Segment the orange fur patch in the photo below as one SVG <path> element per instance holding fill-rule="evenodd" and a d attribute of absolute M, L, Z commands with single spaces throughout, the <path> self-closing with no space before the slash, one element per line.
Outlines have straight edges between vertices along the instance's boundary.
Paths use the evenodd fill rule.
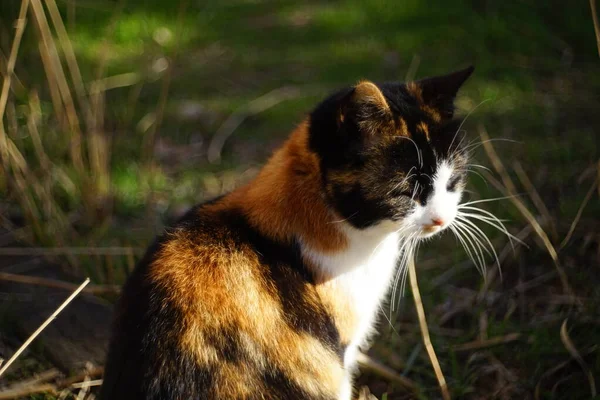
<path fill-rule="evenodd" d="M 428 125 L 423 122 L 421 122 L 417 124 L 417 128 L 423 133 L 428 141 L 430 141 L 430 137 Z"/>
<path fill-rule="evenodd" d="M 287 323 L 276 292 L 260 272 L 263 267 L 252 248 L 240 249 L 232 252 L 225 233 L 223 237 L 189 237 L 185 234 L 176 233 L 172 239 L 164 245 L 159 256 L 152 265 L 149 273 L 155 283 L 164 288 L 169 295 L 168 302 L 183 314 L 183 331 L 172 330 L 181 346 L 187 353 L 192 354 L 199 365 L 218 366 L 213 372 L 215 398 L 239 397 L 250 396 L 262 383 L 259 373 L 269 366 L 275 367 L 294 380 L 296 385 L 316 397 L 323 394 L 335 398 L 344 377 L 344 371 L 337 354 L 314 337 L 306 333 L 296 331 Z M 222 359 L 211 340 L 229 340 L 222 335 L 208 339 L 210 332 L 217 332 L 228 327 L 234 327 L 238 336 L 234 339 L 249 361 L 241 363 L 230 363 Z M 303 301 L 313 304 L 322 302 L 316 287 L 306 283 L 306 291 Z"/>
<path fill-rule="evenodd" d="M 214 206 L 220 208 L 239 207 L 247 216 L 251 224 L 271 238 L 288 242 L 294 239 L 296 235 L 313 249 L 326 253 L 342 250 L 347 245 L 345 235 L 331 222 L 337 218 L 321 196 L 321 177 L 318 157 L 308 148 L 308 123 L 304 121 L 292 134 L 288 140 L 272 157 L 253 182 L 231 194 Z"/>
<path fill-rule="evenodd" d="M 409 93 L 411 95 L 416 99 L 419 104 L 423 104 L 424 103 L 422 95 L 422 91 L 421 87 L 419 87 L 417 83 L 413 82 L 409 82 L 406 86 L 407 90 Z"/>
<path fill-rule="evenodd" d="M 424 111 L 437 123 L 441 122 L 442 118 L 441 114 L 434 108 L 428 105 L 424 104 L 420 108 Z"/>
<path fill-rule="evenodd" d="M 402 118 L 400 116 L 397 123 L 399 127 L 398 132 L 401 136 L 410 136 L 408 128 L 406 121 Z"/>
<path fill-rule="evenodd" d="M 325 281 L 317 286 L 317 290 L 323 302 L 330 311 L 334 317 L 335 323 L 340 335 L 341 342 L 346 345 L 351 342 L 355 335 L 359 325 L 358 319 L 356 315 L 354 306 L 349 302 L 341 289 L 334 286 L 333 281 Z"/>

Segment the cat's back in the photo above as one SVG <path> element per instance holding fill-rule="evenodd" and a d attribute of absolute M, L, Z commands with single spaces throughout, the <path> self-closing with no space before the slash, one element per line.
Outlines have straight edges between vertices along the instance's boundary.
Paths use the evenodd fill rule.
<path fill-rule="evenodd" d="M 303 375 L 331 381 L 338 380 L 342 367 L 318 371 L 324 359 L 331 359 L 334 365 L 340 365 L 339 339 L 333 321 L 321 304 L 296 245 L 270 239 L 258 232 L 248 221 L 244 212 L 236 207 L 228 196 L 194 208 L 152 245 L 126 284 L 117 308 L 103 388 L 103 399 L 278 398 L 334 398 L 336 394 L 323 392 L 322 385 L 298 378 Z"/>

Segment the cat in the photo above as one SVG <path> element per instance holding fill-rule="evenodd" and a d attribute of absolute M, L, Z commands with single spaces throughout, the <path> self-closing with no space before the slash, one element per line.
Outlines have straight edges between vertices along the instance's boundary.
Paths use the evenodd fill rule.
<path fill-rule="evenodd" d="M 336 92 L 316 107 L 269 160 L 252 182 L 222 197 L 194 207 L 151 246 L 126 283 L 116 309 L 101 395 L 102 400 L 171 399 L 352 399 L 352 378 L 359 349 L 372 334 L 382 302 L 399 273 L 405 273 L 407 256 L 417 243 L 442 231 L 454 224 L 465 185 L 468 157 L 459 123 L 454 117 L 454 99 L 459 89 L 474 70 L 470 67 L 457 72 L 408 83 L 375 83 L 364 81 Z"/>

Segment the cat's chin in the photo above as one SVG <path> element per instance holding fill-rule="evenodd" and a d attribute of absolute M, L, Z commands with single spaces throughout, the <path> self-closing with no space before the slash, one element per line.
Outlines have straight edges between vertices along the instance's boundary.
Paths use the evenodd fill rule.
<path fill-rule="evenodd" d="M 436 235 L 443 231 L 444 231 L 445 227 L 435 226 L 423 226 L 420 231 L 420 233 L 419 237 L 424 239 L 425 238 L 429 238 Z"/>

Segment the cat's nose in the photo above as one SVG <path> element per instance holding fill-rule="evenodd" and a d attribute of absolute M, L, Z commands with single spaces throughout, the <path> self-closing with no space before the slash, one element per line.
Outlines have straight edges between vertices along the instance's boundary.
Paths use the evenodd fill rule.
<path fill-rule="evenodd" d="M 435 217 L 437 218 L 431 218 L 431 225 L 434 226 L 442 226 L 444 225 L 444 221 L 440 218 Z"/>
<path fill-rule="evenodd" d="M 428 233 L 433 233 L 439 231 L 444 224 L 444 220 L 438 217 L 433 217 L 435 218 L 431 218 L 431 222 L 428 224 L 424 225 L 423 230 Z"/>

